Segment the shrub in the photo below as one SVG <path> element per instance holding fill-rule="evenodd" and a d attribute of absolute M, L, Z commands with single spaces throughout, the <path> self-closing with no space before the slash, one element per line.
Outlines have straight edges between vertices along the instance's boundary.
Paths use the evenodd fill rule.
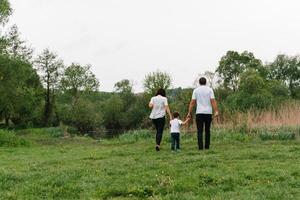
<path fill-rule="evenodd" d="M 119 141 L 123 143 L 123 142 L 126 143 L 132 143 L 136 142 L 140 140 L 144 140 L 148 139 L 152 137 L 152 135 L 149 130 L 136 130 L 134 131 L 129 131 L 119 136 Z"/>
<path fill-rule="evenodd" d="M 268 132 L 264 132 L 259 134 L 260 139 L 264 141 L 269 140 L 294 140 L 296 137 L 295 133 L 289 132 L 282 132 L 274 133 Z"/>
<path fill-rule="evenodd" d="M 28 135 L 26 134 L 34 135 L 45 136 L 49 136 L 54 138 L 63 137 L 64 135 L 64 131 L 59 127 L 51 127 L 47 128 L 41 128 L 25 129 L 21 130 L 17 132 L 20 135 Z"/>
<path fill-rule="evenodd" d="M 13 147 L 26 146 L 30 146 L 30 142 L 23 138 L 18 137 L 15 133 L 16 132 L 4 130 L 0 130 L 0 147 L 4 147 L 2 146 L 9 147 Z"/>

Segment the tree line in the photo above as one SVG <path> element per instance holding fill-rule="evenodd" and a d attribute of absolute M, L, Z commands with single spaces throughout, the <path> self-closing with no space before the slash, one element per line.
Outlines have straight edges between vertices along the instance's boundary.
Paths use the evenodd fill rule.
<path fill-rule="evenodd" d="M 4 29 L 12 10 L 8 0 L 1 0 L 0 5 L 0 22 L 1 26 L 0 35 L 0 121 L 4 127 L 12 127 L 16 128 L 57 126 L 62 123 L 81 133 L 86 133 L 90 131 L 117 130 L 122 130 L 148 127 L 152 125 L 148 119 L 149 110 L 147 106 L 150 98 L 159 87 L 167 90 L 170 101 L 170 108 L 185 115 L 193 88 L 172 88 L 172 78 L 167 72 L 155 71 L 146 75 L 143 83 L 145 92 L 134 94 L 132 81 L 126 79 L 116 82 L 114 92 L 99 92 L 100 82 L 92 71 L 90 65 L 84 65 L 74 62 L 69 66 L 65 66 L 63 60 L 56 54 L 47 48 L 37 56 L 33 57 L 33 49 L 21 38 L 17 25 Z M 244 112 L 250 109 L 260 110 L 274 108 L 286 101 L 293 99 L 300 99 L 300 56 L 278 55 L 272 62 L 264 63 L 250 52 L 246 51 L 242 52 L 228 51 L 220 60 L 215 72 L 206 72 L 198 76 L 205 76 L 214 90 L 222 112 Z"/>

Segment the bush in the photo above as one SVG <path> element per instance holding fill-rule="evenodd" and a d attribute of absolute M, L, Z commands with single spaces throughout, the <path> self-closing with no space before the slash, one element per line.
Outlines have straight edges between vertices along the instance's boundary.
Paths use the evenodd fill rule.
<path fill-rule="evenodd" d="M 48 128 L 41 128 L 25 129 L 21 130 L 16 133 L 19 135 L 25 135 L 29 134 L 32 135 L 49 136 L 54 138 L 63 137 L 64 135 L 64 131 L 59 127 L 50 127 Z"/>
<path fill-rule="evenodd" d="M 101 127 L 102 121 L 102 117 L 101 113 L 97 110 L 97 104 L 95 104 L 88 100 L 81 98 L 80 98 L 72 105 L 66 104 L 60 107 L 59 112 L 59 114 L 63 123 L 74 127 L 78 130 L 77 131 L 83 134 L 96 129 L 97 128 Z"/>
<path fill-rule="evenodd" d="M 4 130 L 0 130 L 0 147 L 13 147 L 26 146 L 30 146 L 30 142 L 23 138 L 18 137 L 15 133 L 16 132 Z"/>
<path fill-rule="evenodd" d="M 129 131 L 119 136 L 119 138 L 118 138 L 120 142 L 125 143 L 134 143 L 140 140 L 145 140 L 151 138 L 152 136 L 151 132 L 148 130 L 137 130 L 133 131 Z"/>
<path fill-rule="evenodd" d="M 296 137 L 295 133 L 289 132 L 284 132 L 274 133 L 268 132 L 264 132 L 259 134 L 260 139 L 264 141 L 269 140 L 294 140 Z"/>

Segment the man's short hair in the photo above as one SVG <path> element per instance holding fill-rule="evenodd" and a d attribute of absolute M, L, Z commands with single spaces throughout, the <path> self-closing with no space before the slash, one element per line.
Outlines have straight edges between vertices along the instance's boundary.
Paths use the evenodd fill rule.
<path fill-rule="evenodd" d="M 200 85 L 206 85 L 206 84 L 207 81 L 205 77 L 201 77 L 199 80 Z"/>

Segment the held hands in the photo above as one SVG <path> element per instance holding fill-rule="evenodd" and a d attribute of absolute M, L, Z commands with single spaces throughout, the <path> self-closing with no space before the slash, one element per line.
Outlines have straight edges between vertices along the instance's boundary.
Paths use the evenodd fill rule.
<path fill-rule="evenodd" d="M 186 117 L 186 121 L 189 122 L 191 121 L 192 117 L 192 116 L 189 112 L 188 115 Z"/>

